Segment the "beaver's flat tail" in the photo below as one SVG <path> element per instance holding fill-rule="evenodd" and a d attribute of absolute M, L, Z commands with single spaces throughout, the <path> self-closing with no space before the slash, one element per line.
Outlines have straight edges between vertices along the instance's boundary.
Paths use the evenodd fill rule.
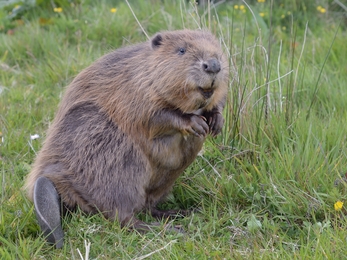
<path fill-rule="evenodd" d="M 60 202 L 59 196 L 53 184 L 50 180 L 45 177 L 39 177 L 35 182 L 33 198 L 34 202 L 36 216 L 38 220 L 41 229 L 46 238 L 49 243 L 55 244 L 56 248 L 61 248 L 63 245 L 63 240 L 64 234 L 61 225 Z"/>

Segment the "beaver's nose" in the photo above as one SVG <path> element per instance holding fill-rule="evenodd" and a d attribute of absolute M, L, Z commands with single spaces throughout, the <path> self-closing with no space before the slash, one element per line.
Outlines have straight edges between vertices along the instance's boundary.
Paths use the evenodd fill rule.
<path fill-rule="evenodd" d="M 217 59 L 213 58 L 208 60 L 204 62 L 203 62 L 202 66 L 204 71 L 208 73 L 214 73 L 214 74 L 218 73 L 221 69 L 220 63 Z"/>

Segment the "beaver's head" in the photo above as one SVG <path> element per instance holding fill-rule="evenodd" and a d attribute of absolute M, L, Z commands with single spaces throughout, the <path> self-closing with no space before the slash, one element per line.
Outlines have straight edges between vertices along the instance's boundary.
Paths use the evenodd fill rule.
<path fill-rule="evenodd" d="M 210 110 L 220 102 L 225 97 L 227 90 L 229 73 L 228 62 L 217 39 L 208 31 L 201 31 L 184 30 L 180 31 L 175 31 L 158 33 L 151 39 L 152 55 L 152 61 L 155 65 L 153 71 L 157 76 L 154 92 L 157 99 L 164 99 L 166 104 L 174 109 L 178 109 L 185 113 L 193 113 L 200 109 Z"/>

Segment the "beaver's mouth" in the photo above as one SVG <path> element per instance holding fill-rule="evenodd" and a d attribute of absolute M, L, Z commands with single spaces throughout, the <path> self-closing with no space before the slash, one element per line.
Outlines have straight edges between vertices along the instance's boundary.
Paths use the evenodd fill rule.
<path fill-rule="evenodd" d="M 208 87 L 204 87 L 204 88 L 199 86 L 198 89 L 199 91 L 205 99 L 209 99 L 213 94 L 215 89 L 214 86 L 214 79 L 211 84 L 212 85 Z"/>
<path fill-rule="evenodd" d="M 205 89 L 201 87 L 198 87 L 198 88 L 200 92 L 203 96 L 205 99 L 209 99 L 213 94 L 214 93 L 214 89 L 211 88 Z"/>

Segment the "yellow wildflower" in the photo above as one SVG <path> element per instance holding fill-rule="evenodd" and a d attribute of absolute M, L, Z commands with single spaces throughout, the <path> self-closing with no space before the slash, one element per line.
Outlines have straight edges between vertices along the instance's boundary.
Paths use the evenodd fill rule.
<path fill-rule="evenodd" d="M 58 8 L 54 8 L 53 11 L 59 13 L 60 13 L 64 10 L 60 7 L 56 7 Z"/>
<path fill-rule="evenodd" d="M 263 16 L 264 18 L 265 14 L 264 12 L 260 12 L 259 14 L 262 18 Z"/>
<path fill-rule="evenodd" d="M 343 202 L 339 201 L 337 201 L 334 205 L 334 207 L 336 211 L 340 211 L 341 210 L 343 206 Z"/>
<path fill-rule="evenodd" d="M 257 0 L 257 2 L 262 3 L 266 2 L 264 1 L 266 0 Z"/>
<path fill-rule="evenodd" d="M 284 19 L 285 17 L 284 13 L 283 15 L 282 13 L 281 18 Z"/>
<path fill-rule="evenodd" d="M 321 13 L 326 13 L 326 9 L 321 6 L 317 6 L 317 10 Z"/>
<path fill-rule="evenodd" d="M 238 5 L 234 5 L 234 9 L 237 9 L 235 10 L 239 9 L 239 6 Z"/>
<path fill-rule="evenodd" d="M 112 13 L 116 13 L 117 9 L 118 8 L 111 8 L 110 11 Z"/>

